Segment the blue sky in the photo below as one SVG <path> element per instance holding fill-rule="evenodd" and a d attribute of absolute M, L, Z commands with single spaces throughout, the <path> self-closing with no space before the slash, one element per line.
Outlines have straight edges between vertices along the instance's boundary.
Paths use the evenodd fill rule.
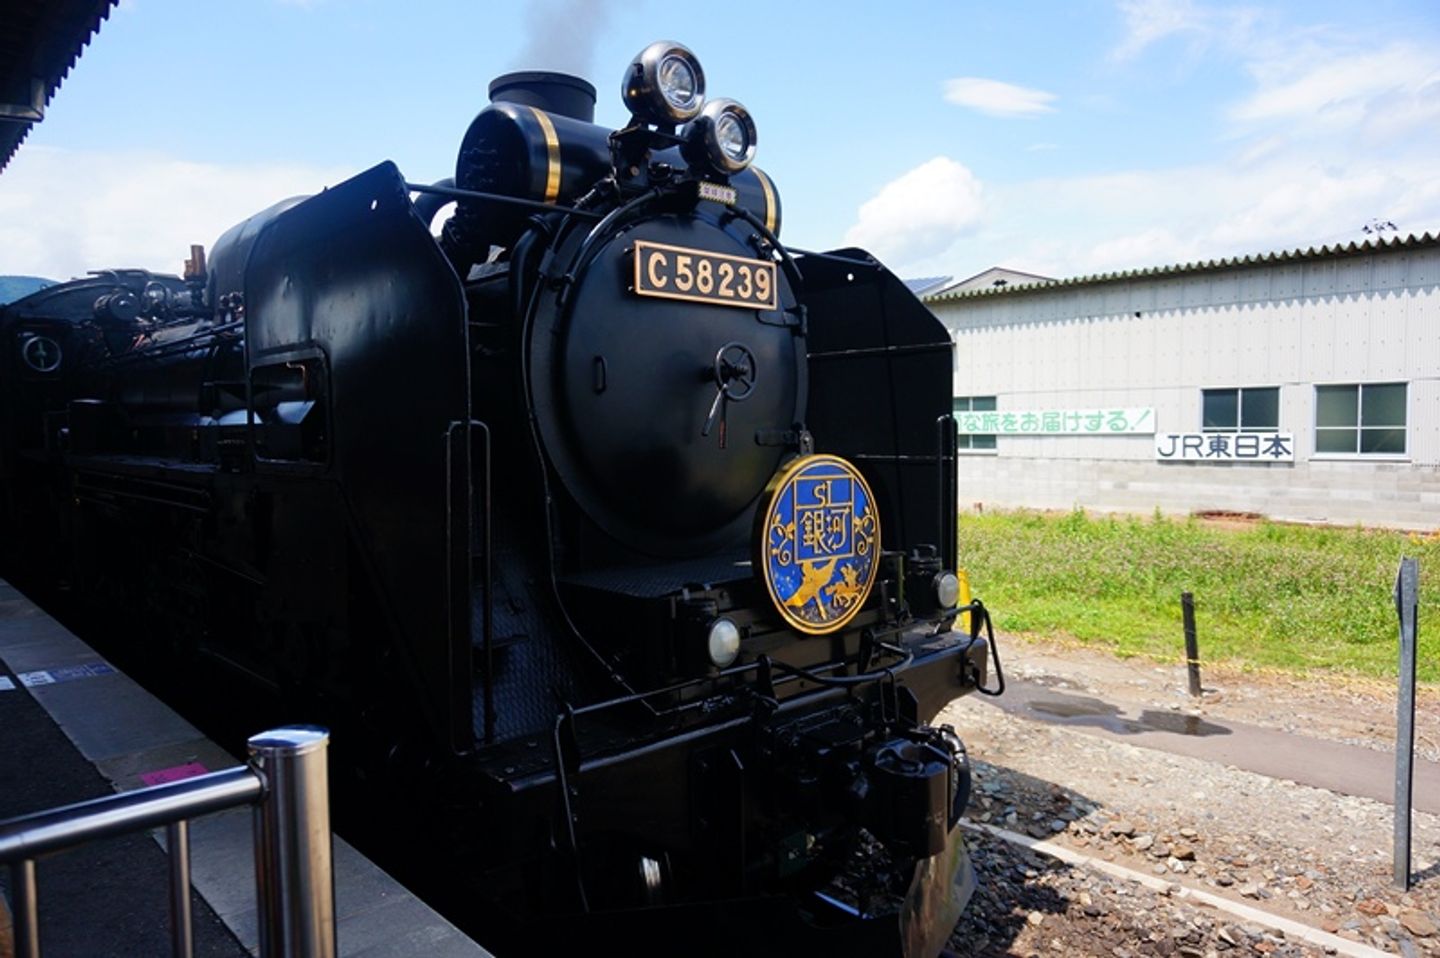
<path fill-rule="evenodd" d="M 178 269 L 190 242 L 210 243 L 230 224 L 282 197 L 315 190 L 388 158 L 414 180 L 449 176 L 460 137 L 497 73 L 524 67 L 576 71 L 599 87 L 598 122 L 620 124 L 619 76 L 631 57 L 654 38 L 690 44 L 705 66 L 709 92 L 745 102 L 760 128 L 757 163 L 771 173 L 785 202 L 784 239 L 807 249 L 863 244 L 903 275 L 969 275 L 993 265 L 1061 276 L 1359 239 L 1371 219 L 1394 221 L 1403 233 L 1440 230 L 1440 6 L 1432 0 L 1231 4 L 1161 0 L 984 3 L 692 2 L 545 0 L 512 3 L 343 0 L 122 0 L 0 180 L 0 271 L 63 277 L 106 265 Z"/>

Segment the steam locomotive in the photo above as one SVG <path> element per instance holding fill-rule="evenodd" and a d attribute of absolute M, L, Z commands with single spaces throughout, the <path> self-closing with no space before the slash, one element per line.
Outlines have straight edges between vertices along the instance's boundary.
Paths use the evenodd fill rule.
<path fill-rule="evenodd" d="M 935 956 L 974 885 L 957 825 L 970 791 L 966 751 L 952 729 L 927 724 L 947 700 L 986 687 L 994 649 L 981 604 L 959 604 L 951 340 L 904 284 L 862 250 L 804 253 L 782 244 L 780 194 L 754 162 L 757 124 L 738 102 L 705 96 L 702 66 L 682 44 L 651 44 L 624 73 L 628 125 L 613 131 L 593 124 L 594 86 L 565 74 L 503 75 L 461 141 L 454 180 L 419 186 L 386 162 L 314 196 L 280 202 L 191 253 L 182 277 L 115 268 L 42 290 L 0 311 L 0 511 L 7 570 L 29 581 L 63 582 L 91 607 L 139 620 L 128 638 L 197 657 L 302 719 L 332 724 L 349 775 L 413 808 L 465 898 L 516 915 L 581 916 L 597 927 L 678 914 L 702 940 L 667 949 L 756 948 L 740 929 L 789 927 L 834 951 Z M 431 224 L 450 201 L 456 209 L 436 236 Z M 890 892 L 898 914 L 875 907 Z"/>

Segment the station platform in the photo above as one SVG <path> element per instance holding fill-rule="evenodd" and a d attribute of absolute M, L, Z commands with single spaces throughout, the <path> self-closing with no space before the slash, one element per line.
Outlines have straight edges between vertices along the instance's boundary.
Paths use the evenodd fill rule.
<path fill-rule="evenodd" d="M 0 820 L 41 810 L 243 764 L 242 760 L 224 751 L 5 582 L 0 579 Z M 96 843 L 38 861 L 40 944 L 45 958 L 170 955 L 167 858 L 161 842 L 162 829 Z M 349 958 L 397 958 L 421 954 L 441 958 L 486 958 L 489 954 L 339 837 L 333 843 L 338 953 Z M 195 955 L 240 958 L 258 953 L 258 934 L 250 808 L 238 808 L 193 820 L 190 827 Z M 6 868 L 0 870 L 0 958 L 13 955 Z"/>

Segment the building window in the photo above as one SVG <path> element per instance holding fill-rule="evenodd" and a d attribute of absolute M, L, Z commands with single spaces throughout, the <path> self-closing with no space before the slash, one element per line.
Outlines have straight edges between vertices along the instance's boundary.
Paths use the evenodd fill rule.
<path fill-rule="evenodd" d="M 1274 432 L 1279 430 L 1279 387 L 1262 387 L 1258 388 L 1203 389 L 1202 432 Z"/>
<path fill-rule="evenodd" d="M 1406 404 L 1407 386 L 1403 383 L 1316 386 L 1316 454 L 1403 455 L 1406 451 Z"/>
<path fill-rule="evenodd" d="M 956 416 L 968 412 L 994 412 L 996 408 L 996 396 L 980 396 L 978 397 L 955 397 L 953 406 Z M 996 450 L 996 436 L 992 434 L 966 434 L 958 435 L 958 450 Z"/>

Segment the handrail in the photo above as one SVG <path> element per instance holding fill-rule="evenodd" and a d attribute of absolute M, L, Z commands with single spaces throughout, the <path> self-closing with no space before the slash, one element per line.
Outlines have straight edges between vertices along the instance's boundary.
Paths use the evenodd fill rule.
<path fill-rule="evenodd" d="M 46 810 L 0 822 L 0 864 L 10 865 L 16 958 L 40 958 L 35 859 L 93 841 L 165 825 L 170 859 L 172 952 L 177 956 L 192 958 L 193 942 L 190 902 L 188 819 L 247 804 L 256 807 L 254 834 L 261 958 L 334 958 L 336 951 L 332 857 L 326 765 L 328 731 L 310 726 L 287 726 L 251 737 L 248 743 L 249 764 L 186 779 Z"/>
<path fill-rule="evenodd" d="M 259 777 L 245 765 L 196 777 L 55 808 L 0 823 L 0 862 L 37 858 L 129 832 L 151 828 L 240 805 L 258 803 L 265 790 Z"/>

